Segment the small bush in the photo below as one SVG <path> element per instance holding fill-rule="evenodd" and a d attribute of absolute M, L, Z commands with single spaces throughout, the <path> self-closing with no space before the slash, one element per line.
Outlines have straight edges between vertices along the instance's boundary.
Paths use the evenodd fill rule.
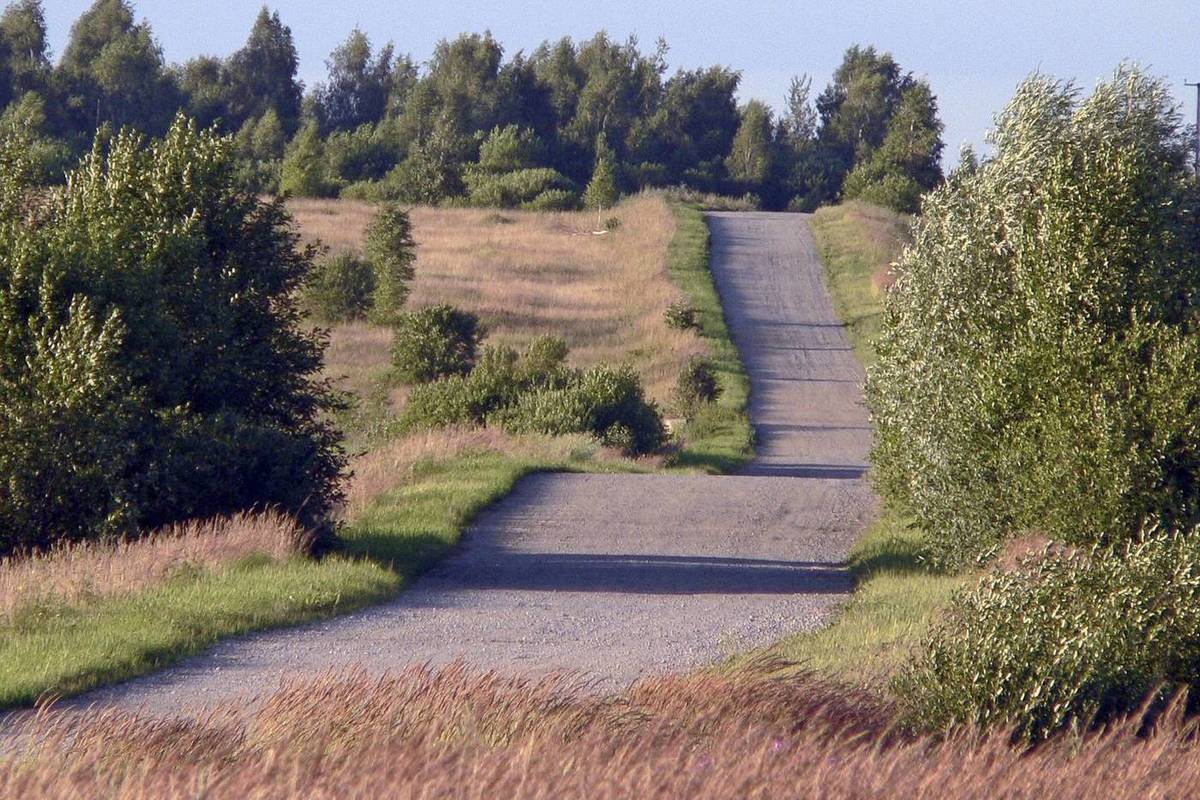
<path fill-rule="evenodd" d="M 666 324 L 669 328 L 679 330 L 695 329 L 699 327 L 698 310 L 683 301 L 670 304 L 664 314 Z"/>
<path fill-rule="evenodd" d="M 617 230 L 620 226 L 620 219 L 617 217 L 608 217 L 603 224 L 603 229 L 610 232 Z"/>
<path fill-rule="evenodd" d="M 714 372 L 711 362 L 702 358 L 691 358 L 680 372 L 677 378 L 674 394 L 681 411 L 691 417 L 699 407 L 716 401 L 721 393 L 722 388 Z"/>
<path fill-rule="evenodd" d="M 936 730 L 956 725 L 1013 726 L 1019 739 L 1035 741 L 1065 727 L 1079 727 L 1137 710 L 1154 690 L 1183 684 L 1200 689 L 1200 537 L 1154 536 L 1115 555 L 1098 547 L 1089 554 L 1059 555 L 1026 561 L 1014 571 L 996 572 L 956 596 L 947 614 L 894 685 L 900 700 L 914 720 Z"/>
<path fill-rule="evenodd" d="M 411 383 L 423 383 L 454 375 L 464 375 L 470 372 L 475 363 L 478 344 L 485 332 L 476 315 L 448 305 L 439 305 L 399 316 L 395 329 L 392 358 L 397 379 Z"/>
<path fill-rule="evenodd" d="M 472 205 L 512 208 L 533 202 L 541 196 L 557 192 L 554 197 L 575 196 L 570 192 L 571 182 L 555 169 L 540 167 L 514 170 L 509 172 L 491 173 L 476 170 L 467 172 L 466 179 L 469 200 Z"/>
<path fill-rule="evenodd" d="M 482 218 L 482 222 L 489 225 L 501 225 L 512 224 L 514 221 L 512 217 L 506 216 L 498 212 L 492 212 L 487 214 Z"/>
<path fill-rule="evenodd" d="M 652 402 L 646 400 L 639 378 L 630 367 L 599 366 L 572 374 L 566 386 L 550 387 L 522 394 L 517 403 L 492 418 L 512 432 L 534 432 L 555 435 L 574 433 L 591 433 L 607 445 L 616 446 L 631 454 L 645 454 L 661 447 L 667 436 L 660 414 Z"/>
<path fill-rule="evenodd" d="M 376 285 L 375 273 L 370 263 L 345 251 L 318 263 L 308 276 L 305 283 L 302 296 L 304 305 L 313 316 L 326 323 L 332 323 L 363 319 L 371 309 Z"/>

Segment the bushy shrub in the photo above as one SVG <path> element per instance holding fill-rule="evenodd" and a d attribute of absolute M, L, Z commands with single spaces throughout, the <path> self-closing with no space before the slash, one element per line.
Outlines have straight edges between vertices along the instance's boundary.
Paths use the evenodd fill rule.
<path fill-rule="evenodd" d="M 552 189 L 541 193 L 531 200 L 520 205 L 521 209 L 531 211 L 571 211 L 579 208 L 579 197 L 575 192 L 564 189 Z"/>
<path fill-rule="evenodd" d="M 914 720 L 935 730 L 958 724 L 1014 727 L 1019 738 L 1035 741 L 1067 726 L 1080 727 L 1137 710 L 1153 691 L 1186 685 L 1200 690 L 1200 537 L 1152 535 L 1143 542 L 1122 548 L 1117 557 L 1103 548 L 1077 554 L 1063 553 L 1026 561 L 1015 570 L 989 574 L 976 586 L 960 592 L 925 644 L 894 684 L 902 703 Z"/>
<path fill-rule="evenodd" d="M 332 323 L 363 319 L 371 309 L 376 288 L 376 276 L 371 264 L 351 253 L 344 252 L 317 263 L 306 279 L 302 295 L 304 304 L 311 314 L 323 322 Z"/>
<path fill-rule="evenodd" d="M 621 220 L 617 217 L 613 216 L 606 219 L 603 224 L 603 229 L 610 232 L 617 230 L 620 226 Z"/>
<path fill-rule="evenodd" d="M 485 347 L 470 374 L 453 376 L 415 387 L 411 393 L 401 415 L 399 426 L 404 430 L 484 423 L 490 414 L 517 402 L 522 393 L 535 389 L 565 386 L 571 374 L 564 364 L 567 353 L 566 344 L 558 337 L 547 336 L 536 339 L 521 358 L 511 347 Z"/>
<path fill-rule="evenodd" d="M 409 293 L 409 285 L 415 274 L 416 244 L 413 239 L 411 221 L 408 212 L 395 203 L 385 202 L 379 206 L 365 232 L 365 252 L 374 270 L 375 284 L 371 304 L 371 319 L 378 324 L 393 325 L 399 320 Z"/>
<path fill-rule="evenodd" d="M 681 411 L 690 416 L 701 406 L 715 402 L 721 394 L 722 388 L 713 369 L 711 362 L 702 358 L 692 358 L 679 372 L 674 390 L 675 399 Z"/>
<path fill-rule="evenodd" d="M 929 533 L 935 559 L 954 565 L 985 558 L 1008 536 L 1035 529 L 1062 543 L 1119 543 L 1138 533 L 1147 517 L 1186 525 L 1200 516 L 1200 381 L 1200 339 L 1194 330 L 1200 257 L 1196 213 L 1200 210 L 1170 90 L 1134 69 L 1124 69 L 1081 103 L 1073 87 L 1036 76 L 1025 83 L 996 125 L 994 157 L 926 196 L 912 246 L 897 265 L 898 281 L 888 295 L 877 363 L 868 375 L 867 397 L 876 425 L 875 474 L 882 493 L 906 506 Z"/>
<path fill-rule="evenodd" d="M 500 173 L 468 171 L 465 177 L 469 199 L 472 205 L 511 208 L 534 201 L 541 195 L 554 191 L 563 192 L 550 197 L 567 197 L 572 184 L 562 174 L 551 168 L 528 168 Z"/>
<path fill-rule="evenodd" d="M 464 375 L 470 372 L 475 363 L 478 345 L 485 332 L 476 315 L 448 305 L 440 305 L 400 315 L 395 327 L 392 356 L 393 364 L 397 377 L 403 382 L 422 383 L 453 375 Z"/>
<path fill-rule="evenodd" d="M 280 168 L 280 188 L 283 193 L 304 197 L 324 197 L 335 196 L 338 188 L 329 175 L 324 142 L 316 125 L 308 125 L 298 133 L 288 147 Z"/>
<path fill-rule="evenodd" d="M 532 432 L 556 435 L 575 433 L 590 433 L 609 446 L 619 447 L 630 454 L 643 454 L 661 447 L 667 435 L 659 412 L 652 402 L 647 401 L 637 374 L 628 366 L 616 367 L 598 366 L 575 373 L 564 386 L 545 388 L 522 394 L 515 404 L 494 415 L 492 419 L 514 433 Z"/>
<path fill-rule="evenodd" d="M 679 330 L 699 328 L 698 311 L 688 303 L 680 301 L 669 305 L 664 314 L 665 323 L 668 328 Z"/>
<path fill-rule="evenodd" d="M 16 140 L 0 141 L 0 371 L 0 551 L 159 527 L 177 520 L 274 505 L 316 525 L 337 500 L 344 461 L 325 415 L 337 405 L 319 375 L 324 340 L 305 326 L 295 296 L 312 265 L 313 250 L 301 247 L 285 207 L 239 188 L 233 140 L 205 132 L 180 119 L 163 139 L 147 145 L 136 135 L 122 134 L 96 146 L 63 188 L 48 194 L 32 185 L 28 153 Z"/>

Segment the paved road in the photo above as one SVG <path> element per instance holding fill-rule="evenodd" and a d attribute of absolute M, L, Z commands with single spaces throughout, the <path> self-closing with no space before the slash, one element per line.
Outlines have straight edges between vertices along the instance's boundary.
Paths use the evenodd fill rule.
<path fill-rule="evenodd" d="M 479 517 L 458 552 L 389 604 L 323 623 L 236 639 L 167 671 L 92 693 L 80 702 L 114 703 L 160 713 L 274 689 L 281 676 L 352 664 L 380 671 L 415 661 L 445 661 L 460 656 L 483 667 L 538 673 L 562 667 L 583 670 L 608 683 L 622 683 L 644 673 L 691 667 L 820 624 L 851 587 L 850 577 L 837 566 L 875 507 L 863 476 L 871 436 L 860 393 L 862 371 L 833 312 L 806 220 L 796 214 L 722 213 L 709 215 L 713 238 L 713 269 L 734 337 L 752 378 L 752 405 L 760 456 L 739 476 L 539 475 L 523 480 L 509 497 Z"/>

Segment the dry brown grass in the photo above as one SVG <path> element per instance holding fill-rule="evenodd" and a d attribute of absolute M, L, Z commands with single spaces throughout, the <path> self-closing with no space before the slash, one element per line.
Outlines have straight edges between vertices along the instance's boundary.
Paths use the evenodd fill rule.
<path fill-rule="evenodd" d="M 161 582 L 185 570 L 217 569 L 258 553 L 280 561 L 307 551 L 308 536 L 292 519 L 276 513 L 246 514 L 173 526 L 146 538 L 114 544 L 81 543 L 59 547 L 42 554 L 0 560 L 0 618 L 9 617 L 16 611 L 31 604 L 75 604 L 101 597 L 133 593 Z"/>
<path fill-rule="evenodd" d="M 25 798 L 70 797 L 343 798 L 347 797 L 478 798 L 775 798 L 782 797 L 893 798 L 1194 797 L 1200 769 L 1194 726 L 1182 719 L 1177 706 L 1162 719 L 1154 735 L 1139 737 L 1133 722 L 1081 738 L 1060 738 L 1028 753 L 1012 748 L 1002 734 L 981 739 L 962 734 L 944 741 L 902 734 L 886 704 L 807 675 L 771 677 L 777 665 L 763 664 L 734 675 L 697 674 L 644 680 L 622 695 L 598 696 L 579 678 L 557 676 L 535 681 L 475 674 L 458 665 L 435 671 L 417 667 L 394 677 L 372 678 L 360 673 L 290 682 L 249 715 L 243 707 L 228 707 L 191 720 L 149 721 L 121 711 L 92 711 L 81 717 L 48 711 L 26 721 L 0 760 L 0 795 Z"/>
<path fill-rule="evenodd" d="M 667 276 L 665 258 L 676 224 L 663 198 L 647 195 L 627 200 L 611 213 L 620 220 L 619 228 L 604 236 L 592 235 L 596 219 L 589 213 L 542 213 L 472 209 L 414 208 L 411 213 L 419 253 L 409 306 L 413 309 L 446 302 L 478 313 L 490 329 L 490 341 L 522 347 L 539 334 L 551 333 L 563 337 L 571 347 L 573 364 L 629 362 L 639 371 L 651 396 L 666 404 L 676 376 L 689 357 L 706 352 L 706 345 L 695 332 L 671 330 L 663 324 L 666 307 L 683 297 Z M 351 201 L 295 200 L 289 204 L 307 240 L 319 239 L 335 251 L 360 248 L 364 229 L 373 214 L 371 205 Z M 376 374 L 387 366 L 387 335 L 362 324 L 334 328 L 328 360 L 329 375 L 350 375 L 349 388 L 363 387 L 356 375 Z"/>

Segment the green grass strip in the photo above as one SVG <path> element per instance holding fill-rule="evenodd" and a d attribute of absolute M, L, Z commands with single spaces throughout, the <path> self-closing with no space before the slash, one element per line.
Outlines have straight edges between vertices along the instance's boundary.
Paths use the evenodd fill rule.
<path fill-rule="evenodd" d="M 683 432 L 684 445 L 675 462 L 678 468 L 715 473 L 732 472 L 746 464 L 753 456 L 753 432 L 747 412 L 750 385 L 747 373 L 731 337 L 710 268 L 710 232 L 701 210 L 672 200 L 671 206 L 676 222 L 676 231 L 668 250 L 667 262 L 669 275 L 684 294 L 689 304 L 699 312 L 700 332 L 710 346 L 714 367 L 723 388 L 717 403 L 704 410 L 686 425 Z"/>

